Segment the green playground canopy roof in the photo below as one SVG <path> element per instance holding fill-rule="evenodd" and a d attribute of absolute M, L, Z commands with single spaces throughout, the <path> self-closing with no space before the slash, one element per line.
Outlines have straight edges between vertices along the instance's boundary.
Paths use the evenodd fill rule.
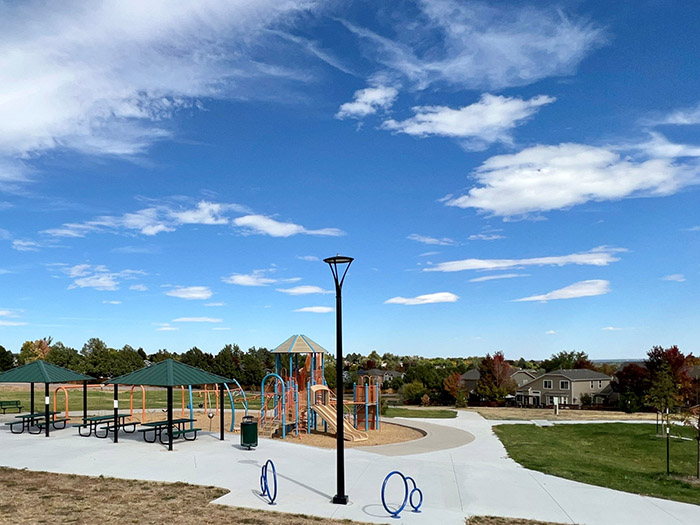
<path fill-rule="evenodd" d="M 328 353 L 325 349 L 305 335 L 293 335 L 286 340 L 272 351 L 272 353 L 277 354 L 302 353 Z"/>
<path fill-rule="evenodd" d="M 22 366 L 8 370 L 0 374 L 0 383 L 4 382 L 23 383 L 61 383 L 73 381 L 93 380 L 96 378 L 75 372 L 69 369 L 52 364 L 41 360 L 37 360 Z"/>
<path fill-rule="evenodd" d="M 107 384 L 156 386 L 164 387 L 175 386 L 232 383 L 232 380 L 171 359 L 168 359 L 160 362 L 112 379 L 105 382 Z"/>

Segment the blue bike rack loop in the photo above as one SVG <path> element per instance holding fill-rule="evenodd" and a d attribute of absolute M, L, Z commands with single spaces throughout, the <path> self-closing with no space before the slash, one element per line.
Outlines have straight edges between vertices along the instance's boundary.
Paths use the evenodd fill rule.
<path fill-rule="evenodd" d="M 261 496 L 269 498 L 269 504 L 274 506 L 274 502 L 277 496 L 277 479 L 275 466 L 271 459 L 267 461 L 262 468 L 260 482 Z M 268 465 L 271 469 L 272 479 L 274 486 L 274 491 L 270 491 Z"/>
<path fill-rule="evenodd" d="M 400 513 L 405 509 L 407 502 L 411 506 L 414 512 L 418 513 L 423 501 L 423 494 L 418 488 L 414 479 L 410 476 L 406 476 L 399 471 L 391 471 L 385 478 L 382 487 L 381 494 L 382 504 L 387 512 L 394 518 L 399 518 Z M 404 496 L 401 504 L 396 510 L 391 510 L 386 503 L 385 494 L 386 487 L 389 480 L 393 475 L 397 475 L 404 481 Z M 418 502 L 414 504 L 414 496 L 418 496 L 419 498 Z M 408 481 L 412 483 L 413 488 L 409 490 Z"/>

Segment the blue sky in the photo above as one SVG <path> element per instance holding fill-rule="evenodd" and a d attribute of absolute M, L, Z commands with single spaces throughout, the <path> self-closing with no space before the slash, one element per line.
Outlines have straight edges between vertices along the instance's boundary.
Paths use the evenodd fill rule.
<path fill-rule="evenodd" d="M 216 2 L 0 2 L 0 344 L 17 352 L 23 341 L 48 336 L 78 348 L 92 336 L 113 345 L 184 351 L 193 346 L 215 353 L 226 343 L 272 347 L 301 332 L 334 350 L 333 281 L 323 258 L 341 253 L 355 258 L 343 288 L 345 352 L 465 356 L 502 350 L 508 358 L 543 358 L 561 350 L 583 350 L 599 360 L 642 356 L 651 346 L 677 344 L 684 352 L 698 352 L 700 215 L 697 207 L 700 166 L 700 36 L 696 24 L 700 10 L 693 2 L 459 2 L 455 0 L 323 2 L 307 0 Z"/>

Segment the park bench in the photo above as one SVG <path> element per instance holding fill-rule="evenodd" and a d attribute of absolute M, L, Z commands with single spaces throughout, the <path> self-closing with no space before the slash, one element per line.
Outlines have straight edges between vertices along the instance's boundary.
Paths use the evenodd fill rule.
<path fill-rule="evenodd" d="M 20 400 L 5 400 L 0 402 L 0 407 L 5 415 L 7 409 L 16 409 L 19 414 L 22 410 L 22 406 Z"/>

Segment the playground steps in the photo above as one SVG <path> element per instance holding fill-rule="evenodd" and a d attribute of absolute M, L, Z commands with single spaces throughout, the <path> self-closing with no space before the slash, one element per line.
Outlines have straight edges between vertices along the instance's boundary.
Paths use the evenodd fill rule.
<path fill-rule="evenodd" d="M 260 437 L 271 438 L 278 431 L 281 425 L 280 421 L 274 421 L 268 424 L 267 424 L 262 428 L 260 430 Z"/>
<path fill-rule="evenodd" d="M 310 407 L 326 422 L 328 429 L 332 432 L 336 432 L 336 411 L 331 405 L 315 404 Z M 355 429 L 347 420 L 343 420 L 344 440 L 349 441 L 364 441 L 368 439 L 368 433 Z"/>

